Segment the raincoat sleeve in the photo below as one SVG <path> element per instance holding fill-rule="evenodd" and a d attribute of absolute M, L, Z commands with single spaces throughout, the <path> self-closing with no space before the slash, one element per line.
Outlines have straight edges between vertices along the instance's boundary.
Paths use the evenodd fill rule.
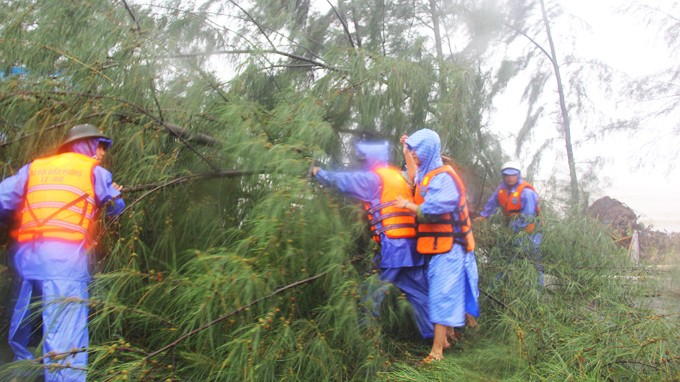
<path fill-rule="evenodd" d="M 94 188 L 97 202 L 100 207 L 106 205 L 106 212 L 107 216 L 112 216 L 120 214 L 123 211 L 125 204 L 121 197 L 121 192 L 113 187 L 112 174 L 107 170 L 102 167 L 96 166 L 94 172 Z M 113 201 L 111 203 L 107 204 L 109 201 Z"/>
<path fill-rule="evenodd" d="M 25 191 L 28 180 L 29 169 L 29 165 L 26 165 L 19 170 L 16 175 L 7 178 L 0 183 L 0 223 L 7 223 L 12 217 L 15 212 L 19 210 L 24 199 Z"/>
<path fill-rule="evenodd" d="M 337 190 L 346 195 L 359 200 L 368 202 L 374 200 L 379 199 L 382 191 L 382 183 L 378 175 L 369 171 L 340 171 L 338 172 L 322 170 L 317 173 L 316 177 L 322 184 L 336 188 Z"/>
<path fill-rule="evenodd" d="M 480 213 L 480 216 L 486 218 L 494 214 L 500 206 L 497 195 L 498 195 L 499 188 L 497 188 L 490 198 L 488 200 L 483 209 Z"/>
<path fill-rule="evenodd" d="M 430 221 L 438 219 L 440 215 L 454 211 L 457 208 L 460 196 L 459 191 L 451 177 L 445 174 L 437 174 L 431 181 L 424 196 L 424 201 L 419 207 L 419 215 Z"/>

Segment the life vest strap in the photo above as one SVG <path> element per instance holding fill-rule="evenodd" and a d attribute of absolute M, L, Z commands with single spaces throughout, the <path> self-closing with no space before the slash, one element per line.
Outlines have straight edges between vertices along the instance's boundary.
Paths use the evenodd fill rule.
<path fill-rule="evenodd" d="M 460 245 L 465 249 L 468 249 L 466 248 L 468 244 L 467 240 L 456 237 L 455 239 L 454 237 L 454 243 L 456 243 Z"/>
<path fill-rule="evenodd" d="M 28 229 L 22 230 L 21 234 L 24 235 L 28 234 L 32 236 L 32 240 L 39 239 L 50 235 L 44 235 L 51 233 L 64 233 L 64 228 L 60 228 L 46 229 L 44 228 L 39 230 L 32 229 Z M 77 230 L 72 231 L 72 232 L 81 234 L 85 236 L 86 240 L 90 240 L 90 236 L 89 232 L 85 231 Z"/>
<path fill-rule="evenodd" d="M 395 206 L 397 203 L 396 199 L 391 201 L 379 204 L 367 210 L 367 213 L 372 214 L 373 214 L 383 209 L 391 206 Z"/>
<path fill-rule="evenodd" d="M 375 217 L 374 218 L 370 220 L 370 225 L 374 225 L 386 219 L 395 217 L 404 216 L 408 216 L 415 217 L 416 215 L 415 213 L 411 212 L 404 211 L 402 212 L 393 212 L 385 214 Z"/>
<path fill-rule="evenodd" d="M 384 226 L 378 229 L 373 230 L 374 235 L 379 235 L 379 234 L 389 230 L 405 228 L 411 228 L 415 229 L 416 228 L 416 224 L 404 223 L 400 224 L 393 224 L 388 226 Z"/>
<path fill-rule="evenodd" d="M 467 218 L 463 220 L 454 219 L 452 215 L 448 218 L 443 218 L 431 223 L 425 223 L 428 224 L 448 224 L 452 225 L 456 227 L 460 227 L 465 226 L 467 222 Z"/>
<path fill-rule="evenodd" d="M 33 221 L 37 226 L 41 226 L 45 222 L 41 223 L 40 220 L 35 214 L 30 204 L 27 203 L 27 209 Z"/>
<path fill-rule="evenodd" d="M 36 224 L 36 227 L 40 227 L 49 221 L 54 217 L 61 212 L 66 210 L 79 202 L 88 198 L 90 196 L 86 193 L 84 193 L 79 197 L 66 204 L 54 212 L 44 219 L 42 221 L 38 219 L 34 213 L 31 208 L 30 203 L 27 204 L 27 208 L 32 217 Z M 86 214 L 87 208 L 88 203 L 86 202 L 84 206 L 81 218 L 81 224 Z"/>
<path fill-rule="evenodd" d="M 472 231 L 460 232 L 423 232 L 421 231 L 416 234 L 420 237 L 449 237 L 462 238 L 472 233 Z"/>

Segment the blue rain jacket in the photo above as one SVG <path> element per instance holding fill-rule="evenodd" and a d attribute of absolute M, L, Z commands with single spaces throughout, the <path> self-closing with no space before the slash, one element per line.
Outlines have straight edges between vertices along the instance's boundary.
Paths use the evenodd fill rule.
<path fill-rule="evenodd" d="M 38 239 L 32 242 L 14 244 L 14 265 L 21 278 L 27 280 L 72 280 L 89 281 L 88 258 L 84 242 L 80 243 L 72 243 L 47 239 Z M 0 218 L 6 221 L 22 208 L 29 173 L 30 163 L 20 169 L 17 174 L 6 179 L 0 184 Z M 96 200 L 100 208 L 112 198 L 115 202 L 107 206 L 107 215 L 116 215 L 123 211 L 125 205 L 122 199 L 117 198 L 121 192 L 112 187 L 112 174 L 101 166 L 96 166 L 94 170 L 94 187 Z M 94 139 L 87 140 L 83 139 L 75 142 L 71 147 L 71 151 L 90 156 L 95 156 L 98 140 Z"/>
<path fill-rule="evenodd" d="M 43 376 L 46 382 L 68 381 L 73 382 L 86 382 L 87 352 L 81 351 L 58 360 L 52 360 L 48 355 L 53 352 L 59 354 L 75 349 L 86 349 L 88 345 L 88 295 L 87 284 L 90 279 L 86 242 L 73 243 L 52 239 L 41 238 L 30 242 L 13 244 L 12 249 L 15 269 L 21 278 L 9 331 L 8 341 L 15 355 L 15 360 L 34 359 L 29 344 L 35 318 L 31 303 L 34 298 L 42 298 L 42 312 L 37 317 L 42 318 L 43 338 L 42 346 L 46 364 L 55 362 L 68 367 L 46 368 Z M 22 208 L 29 175 L 30 164 L 21 168 L 18 173 L 0 183 L 0 219 L 8 220 Z M 118 197 L 121 193 L 113 187 L 111 173 L 97 165 L 93 170 L 95 199 L 100 208 L 110 200 L 114 201 L 107 206 L 107 215 L 121 214 L 124 208 L 124 201 Z M 67 150 L 92 157 L 96 154 L 96 149 L 100 139 L 81 139 L 67 146 Z"/>
<path fill-rule="evenodd" d="M 381 281 L 392 283 L 404 293 L 414 310 L 416 323 L 423 339 L 433 338 L 433 325 L 429 317 L 428 290 L 428 283 L 425 271 L 425 258 L 415 250 L 415 239 L 401 238 L 389 238 L 382 232 L 380 236 L 381 246 L 380 270 L 379 275 Z M 337 172 L 321 170 L 317 173 L 316 177 L 322 184 L 334 187 L 347 196 L 369 203 L 371 207 L 381 204 L 382 184 L 381 177 L 369 170 L 388 166 L 389 160 L 389 142 L 357 143 L 356 148 L 358 157 L 364 160 L 364 166 L 363 170 Z M 380 305 L 388 288 L 386 284 L 368 292 L 374 303 L 373 315 L 378 316 Z"/>
<path fill-rule="evenodd" d="M 387 167 L 389 163 L 389 142 L 369 143 L 357 144 L 358 155 L 364 159 L 364 169 L 354 171 L 333 171 L 321 170 L 316 174 L 316 179 L 326 186 L 332 186 L 345 195 L 361 201 L 368 202 L 371 207 L 379 205 L 383 186 L 381 178 L 369 170 L 381 167 Z M 381 255 L 380 268 L 394 268 L 424 265 L 425 259 L 415 251 L 415 239 L 401 238 L 389 238 L 380 233 L 381 245 Z"/>
<path fill-rule="evenodd" d="M 536 192 L 529 188 L 524 188 L 520 196 L 522 207 L 522 209 L 517 216 L 512 219 L 509 224 L 510 228 L 516 233 L 523 231 L 528 224 L 534 223 L 538 223 L 536 220 L 536 210 L 538 202 L 538 196 Z M 498 191 L 502 189 L 506 189 L 509 195 L 517 189 L 517 188 L 523 181 L 520 174 L 516 185 L 509 187 L 504 183 L 501 183 L 497 188 L 492 196 L 488 200 L 483 210 L 479 215 L 486 218 L 496 213 L 499 208 L 503 208 L 498 201 Z"/>
<path fill-rule="evenodd" d="M 533 190 L 525 187 L 520 196 L 522 208 L 518 215 L 512 218 L 509 223 L 509 227 L 517 234 L 524 232 L 526 226 L 532 223 L 536 224 L 536 230 L 530 234 L 522 234 L 518 236 L 516 243 L 519 251 L 512 256 L 511 261 L 521 253 L 525 254 L 534 264 L 539 274 L 539 285 L 544 286 L 544 267 L 542 263 L 542 256 L 540 252 L 540 248 L 542 243 L 542 234 L 536 211 L 538 203 L 538 194 Z M 483 210 L 479 215 L 486 218 L 496 213 L 497 210 L 503 208 L 498 201 L 498 191 L 505 188 L 510 196 L 523 181 L 519 172 L 517 185 L 510 187 L 503 182 L 498 186 L 494 193 L 488 200 Z"/>
<path fill-rule="evenodd" d="M 478 295 L 478 271 L 474 252 L 468 252 L 457 242 L 448 253 L 432 256 L 428 266 L 428 272 L 430 317 L 433 323 L 455 327 L 461 327 L 465 325 L 465 312 L 474 316 L 479 316 Z M 452 212 L 457 207 L 460 195 L 459 191 L 451 177 L 445 173 L 441 173 L 432 178 L 426 190 L 422 188 L 424 201 L 419 207 L 419 220 L 422 214 L 427 219 L 429 215 L 439 215 Z M 414 150 L 420 162 L 415 176 L 415 180 L 419 185 L 426 173 L 444 165 L 441 159 L 441 143 L 437 133 L 427 128 L 414 132 L 406 141 L 407 146 Z"/>

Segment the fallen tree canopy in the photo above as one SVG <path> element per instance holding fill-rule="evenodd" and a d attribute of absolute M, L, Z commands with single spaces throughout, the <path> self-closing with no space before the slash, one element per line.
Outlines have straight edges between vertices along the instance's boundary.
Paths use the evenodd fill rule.
<path fill-rule="evenodd" d="M 609 197 L 603 197 L 592 203 L 587 210 L 587 214 L 606 226 L 608 230 L 611 234 L 615 242 L 625 247 L 630 246 L 633 232 L 638 231 L 641 257 L 650 260 L 661 261 L 660 257 L 677 257 L 680 252 L 680 233 L 654 231 L 654 227 L 647 227 L 643 224 L 639 222 L 637 214 L 631 208 L 617 200 Z"/>
<path fill-rule="evenodd" d="M 644 304 L 645 286 L 628 282 L 632 271 L 606 231 L 583 215 L 560 220 L 546 207 L 543 257 L 547 270 L 557 281 L 553 292 L 538 288 L 534 265 L 521 257 L 512 262 L 515 239 L 498 220 L 477 229 L 482 312 L 479 328 L 467 331 L 465 343 L 455 345 L 440 366 L 413 369 L 430 348 L 416 334 L 408 303 L 398 290 L 382 285 L 373 270 L 374 243 L 367 232 L 361 206 L 310 180 L 306 175 L 313 160 L 327 168 L 344 169 L 352 156 L 352 138 L 368 132 L 391 139 L 393 162 L 401 160 L 400 136 L 426 126 L 440 132 L 443 146 L 467 176 L 481 180 L 472 200 L 479 201 L 503 158 L 498 139 L 484 128 L 481 117 L 491 105 L 489 75 L 464 59 L 442 59 L 424 47 L 423 26 L 412 21 L 433 16 L 400 8 L 381 9 L 377 3 L 357 3 L 356 24 L 373 28 L 351 33 L 348 8 L 338 7 L 321 14 L 308 7 L 289 7 L 280 2 L 206 2 L 205 8 L 185 2 L 145 5 L 106 1 L 37 2 L 20 0 L 0 9 L 0 65 L 21 65 L 25 74 L 0 78 L 1 167 L 6 178 L 35 158 L 52 154 L 68 128 L 77 123 L 93 123 L 114 139 L 104 165 L 123 186 L 127 209 L 118 220 L 103 223 L 93 262 L 93 281 L 90 287 L 89 348 L 70 352 L 88 351 L 88 380 L 245 381 L 448 380 L 563 380 L 672 380 L 678 373 L 677 314 L 660 314 Z M 44 372 L 43 360 L 11 362 L 9 349 L 1 349 L 0 379 L 37 377 Z M 234 71 L 228 82 L 206 70 L 205 53 L 223 52 L 216 64 Z M 388 293 L 378 318 L 373 315 L 370 289 Z M 4 319 L 10 309 L 10 278 L 3 277 Z M 217 26 L 214 17 L 228 17 L 229 29 Z M 36 357 L 42 357 L 39 338 L 35 338 Z M 385 16 L 384 23 L 369 22 L 374 15 Z"/>

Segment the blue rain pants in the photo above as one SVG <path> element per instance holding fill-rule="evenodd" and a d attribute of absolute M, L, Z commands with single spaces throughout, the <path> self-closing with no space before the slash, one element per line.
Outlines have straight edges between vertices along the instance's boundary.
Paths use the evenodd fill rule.
<path fill-rule="evenodd" d="M 16 302 L 8 336 L 9 343 L 15 355 L 15 360 L 27 360 L 34 359 L 33 354 L 27 348 L 34 329 L 32 324 L 36 321 L 32 315 L 32 310 L 39 311 L 39 307 L 31 306 L 31 301 L 35 293 L 41 294 L 42 304 L 43 352 L 47 357 L 44 361 L 46 382 L 68 381 L 73 382 L 86 382 L 88 334 L 87 324 L 88 312 L 88 299 L 87 282 L 66 280 L 22 280 L 20 290 Z M 59 360 L 51 360 L 50 356 L 60 355 Z M 55 363 L 55 367 L 49 366 Z"/>
<path fill-rule="evenodd" d="M 433 338 L 433 325 L 429 317 L 428 283 L 425 266 L 415 266 L 413 267 L 389 268 L 381 268 L 379 271 L 379 277 L 381 281 L 393 284 L 403 292 L 413 308 L 415 315 L 416 323 L 423 339 Z M 372 293 L 374 304 L 374 314 L 379 311 L 379 306 L 385 297 L 384 288 L 380 288 Z"/>

